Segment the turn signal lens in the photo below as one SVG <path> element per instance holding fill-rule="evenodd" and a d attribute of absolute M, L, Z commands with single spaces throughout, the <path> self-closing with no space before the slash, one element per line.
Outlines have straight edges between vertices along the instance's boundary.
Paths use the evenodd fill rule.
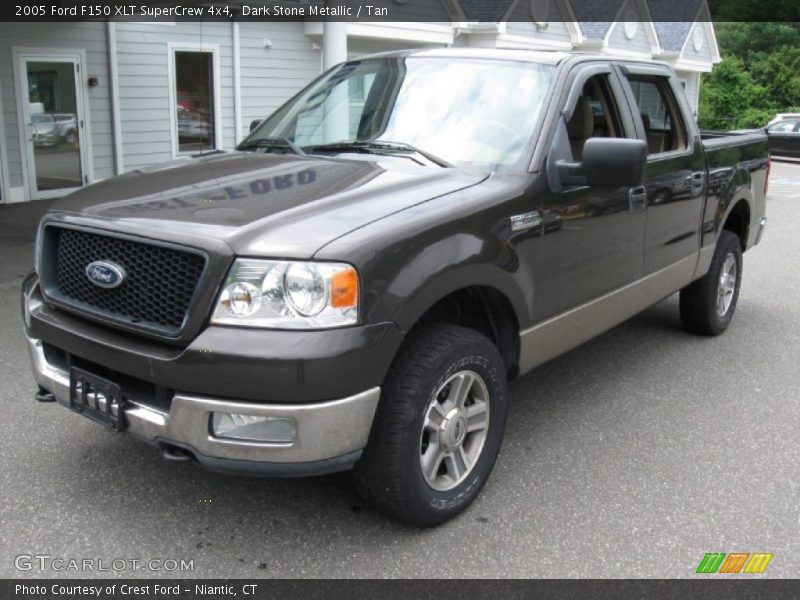
<path fill-rule="evenodd" d="M 352 267 L 348 269 L 334 273 L 331 280 L 331 306 L 335 308 L 346 308 L 356 306 L 358 297 L 358 280 L 356 272 Z"/>

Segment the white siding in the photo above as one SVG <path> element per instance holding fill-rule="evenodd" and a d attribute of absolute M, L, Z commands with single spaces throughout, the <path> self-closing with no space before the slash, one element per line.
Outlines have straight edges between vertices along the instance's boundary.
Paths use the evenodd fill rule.
<path fill-rule="evenodd" d="M 321 73 L 321 52 L 313 49 L 311 40 L 305 35 L 303 22 L 284 22 L 280 23 L 240 23 L 241 86 L 243 135 L 248 132 L 250 122 L 267 116 Z M 268 48 L 263 47 L 265 38 L 273 44 Z"/>
<path fill-rule="evenodd" d="M 569 32 L 564 22 L 547 22 L 546 30 L 538 30 L 533 22 L 515 21 L 507 24 L 506 32 L 510 35 L 528 37 L 535 39 L 550 41 L 562 42 L 566 44 L 570 44 L 571 40 Z"/>
<path fill-rule="evenodd" d="M 621 50 L 627 52 L 636 52 L 648 56 L 652 56 L 653 49 L 649 40 L 646 34 L 644 24 L 640 22 L 635 23 L 637 26 L 635 36 L 629 40 L 625 34 L 625 23 L 621 22 L 617 22 L 612 27 L 609 35 L 608 48 L 615 50 Z"/>
<path fill-rule="evenodd" d="M 123 161 L 126 170 L 172 159 L 172 136 L 171 111 L 176 109 L 170 106 L 169 71 L 169 43 L 218 47 L 219 56 L 217 80 L 220 86 L 221 146 L 228 149 L 234 145 L 232 27 L 228 22 L 182 22 L 173 26 L 138 23 L 117 23 L 117 52 Z"/>
<path fill-rule="evenodd" d="M 608 47 L 613 50 L 621 50 L 627 52 L 636 52 L 644 55 L 651 56 L 654 50 L 648 37 L 645 29 L 644 16 L 638 3 L 633 0 L 629 0 L 622 8 L 620 14 L 620 20 L 612 25 L 608 35 Z M 625 21 L 636 22 L 636 31 L 634 36 L 629 39 L 625 33 Z"/>
<path fill-rule="evenodd" d="M 559 42 L 571 45 L 571 37 L 565 21 L 565 16 L 562 11 L 560 3 L 554 0 L 541 4 L 537 10 L 531 10 L 536 7 L 527 1 L 517 2 L 506 28 L 507 35 L 527 37 L 548 42 Z M 534 13 L 537 19 L 546 23 L 546 27 L 542 30 L 538 30 L 534 22 Z M 540 14 L 542 5 L 546 7 L 546 13 Z"/>
<path fill-rule="evenodd" d="M 711 44 L 713 43 L 708 34 L 706 24 L 699 22 L 695 24 L 690 32 L 682 53 L 680 58 L 693 61 L 697 61 L 711 65 L 712 61 Z M 694 43 L 696 29 L 700 32 L 698 35 L 701 41 L 701 45 L 699 50 L 696 49 Z"/>
<path fill-rule="evenodd" d="M 686 82 L 684 88 L 687 99 L 692 109 L 693 113 L 696 118 L 698 107 L 698 99 L 700 74 L 696 72 L 679 72 L 677 73 L 682 82 Z"/>
<path fill-rule="evenodd" d="M 94 178 L 102 179 L 113 175 L 113 149 L 109 100 L 110 95 L 106 55 L 106 24 L 99 22 L 73 23 L 36 23 L 28 22 L 23 24 L 0 23 L 0 85 L 2 91 L 5 137 L 4 141 L 9 173 L 8 187 L 19 187 L 23 186 L 22 160 L 17 117 L 17 101 L 14 80 L 14 70 L 12 48 L 21 47 L 51 48 L 55 51 L 69 49 L 86 50 L 86 60 L 80 77 L 84 83 L 90 75 L 99 79 L 99 86 L 84 89 L 87 117 L 90 123 Z"/>

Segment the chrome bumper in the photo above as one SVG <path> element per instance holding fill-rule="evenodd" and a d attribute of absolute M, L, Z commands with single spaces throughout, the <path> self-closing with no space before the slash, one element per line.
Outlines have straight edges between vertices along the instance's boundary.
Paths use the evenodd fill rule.
<path fill-rule="evenodd" d="M 377 387 L 347 398 L 312 404 L 258 404 L 197 396 L 176 392 L 168 413 L 126 398 L 124 413 L 128 433 L 155 444 L 171 444 L 189 451 L 198 461 L 216 469 L 280 475 L 290 474 L 295 466 L 301 475 L 345 469 L 358 458 L 367 441 L 380 394 Z M 297 434 L 292 443 L 275 443 L 244 441 L 216 437 L 211 433 L 210 420 L 213 412 L 238 413 L 257 416 L 293 418 L 296 422 Z M 27 344 L 35 379 L 39 386 L 52 393 L 60 404 L 69 406 L 70 379 L 67 371 L 48 362 L 40 340 L 27 337 Z M 269 469 L 270 464 L 280 468 Z M 319 468 L 305 468 L 314 465 Z"/>

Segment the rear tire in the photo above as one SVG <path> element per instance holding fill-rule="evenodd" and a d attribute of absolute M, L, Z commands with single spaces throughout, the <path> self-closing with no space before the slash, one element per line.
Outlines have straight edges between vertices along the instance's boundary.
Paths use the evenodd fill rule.
<path fill-rule="evenodd" d="M 712 336 L 718 335 L 725 331 L 733 317 L 738 299 L 742 273 L 742 256 L 741 241 L 737 235 L 724 229 L 720 234 L 708 273 L 680 291 L 680 314 L 684 328 L 690 332 Z"/>
<path fill-rule="evenodd" d="M 412 332 L 395 360 L 385 382 L 367 447 L 353 472 L 358 491 L 366 501 L 392 517 L 419 527 L 436 526 L 452 518 L 467 507 L 478 495 L 490 474 L 500 447 L 505 426 L 507 403 L 506 369 L 497 349 L 490 340 L 476 331 L 455 325 L 431 324 Z"/>

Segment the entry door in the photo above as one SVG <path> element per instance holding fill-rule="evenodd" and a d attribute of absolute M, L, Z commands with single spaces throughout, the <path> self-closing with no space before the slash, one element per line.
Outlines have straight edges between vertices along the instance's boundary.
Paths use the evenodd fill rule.
<path fill-rule="evenodd" d="M 26 178 L 28 192 L 31 198 L 49 198 L 61 196 L 82 186 L 87 182 L 84 106 L 80 56 L 72 54 L 19 53 L 17 64 L 17 102 Z"/>

